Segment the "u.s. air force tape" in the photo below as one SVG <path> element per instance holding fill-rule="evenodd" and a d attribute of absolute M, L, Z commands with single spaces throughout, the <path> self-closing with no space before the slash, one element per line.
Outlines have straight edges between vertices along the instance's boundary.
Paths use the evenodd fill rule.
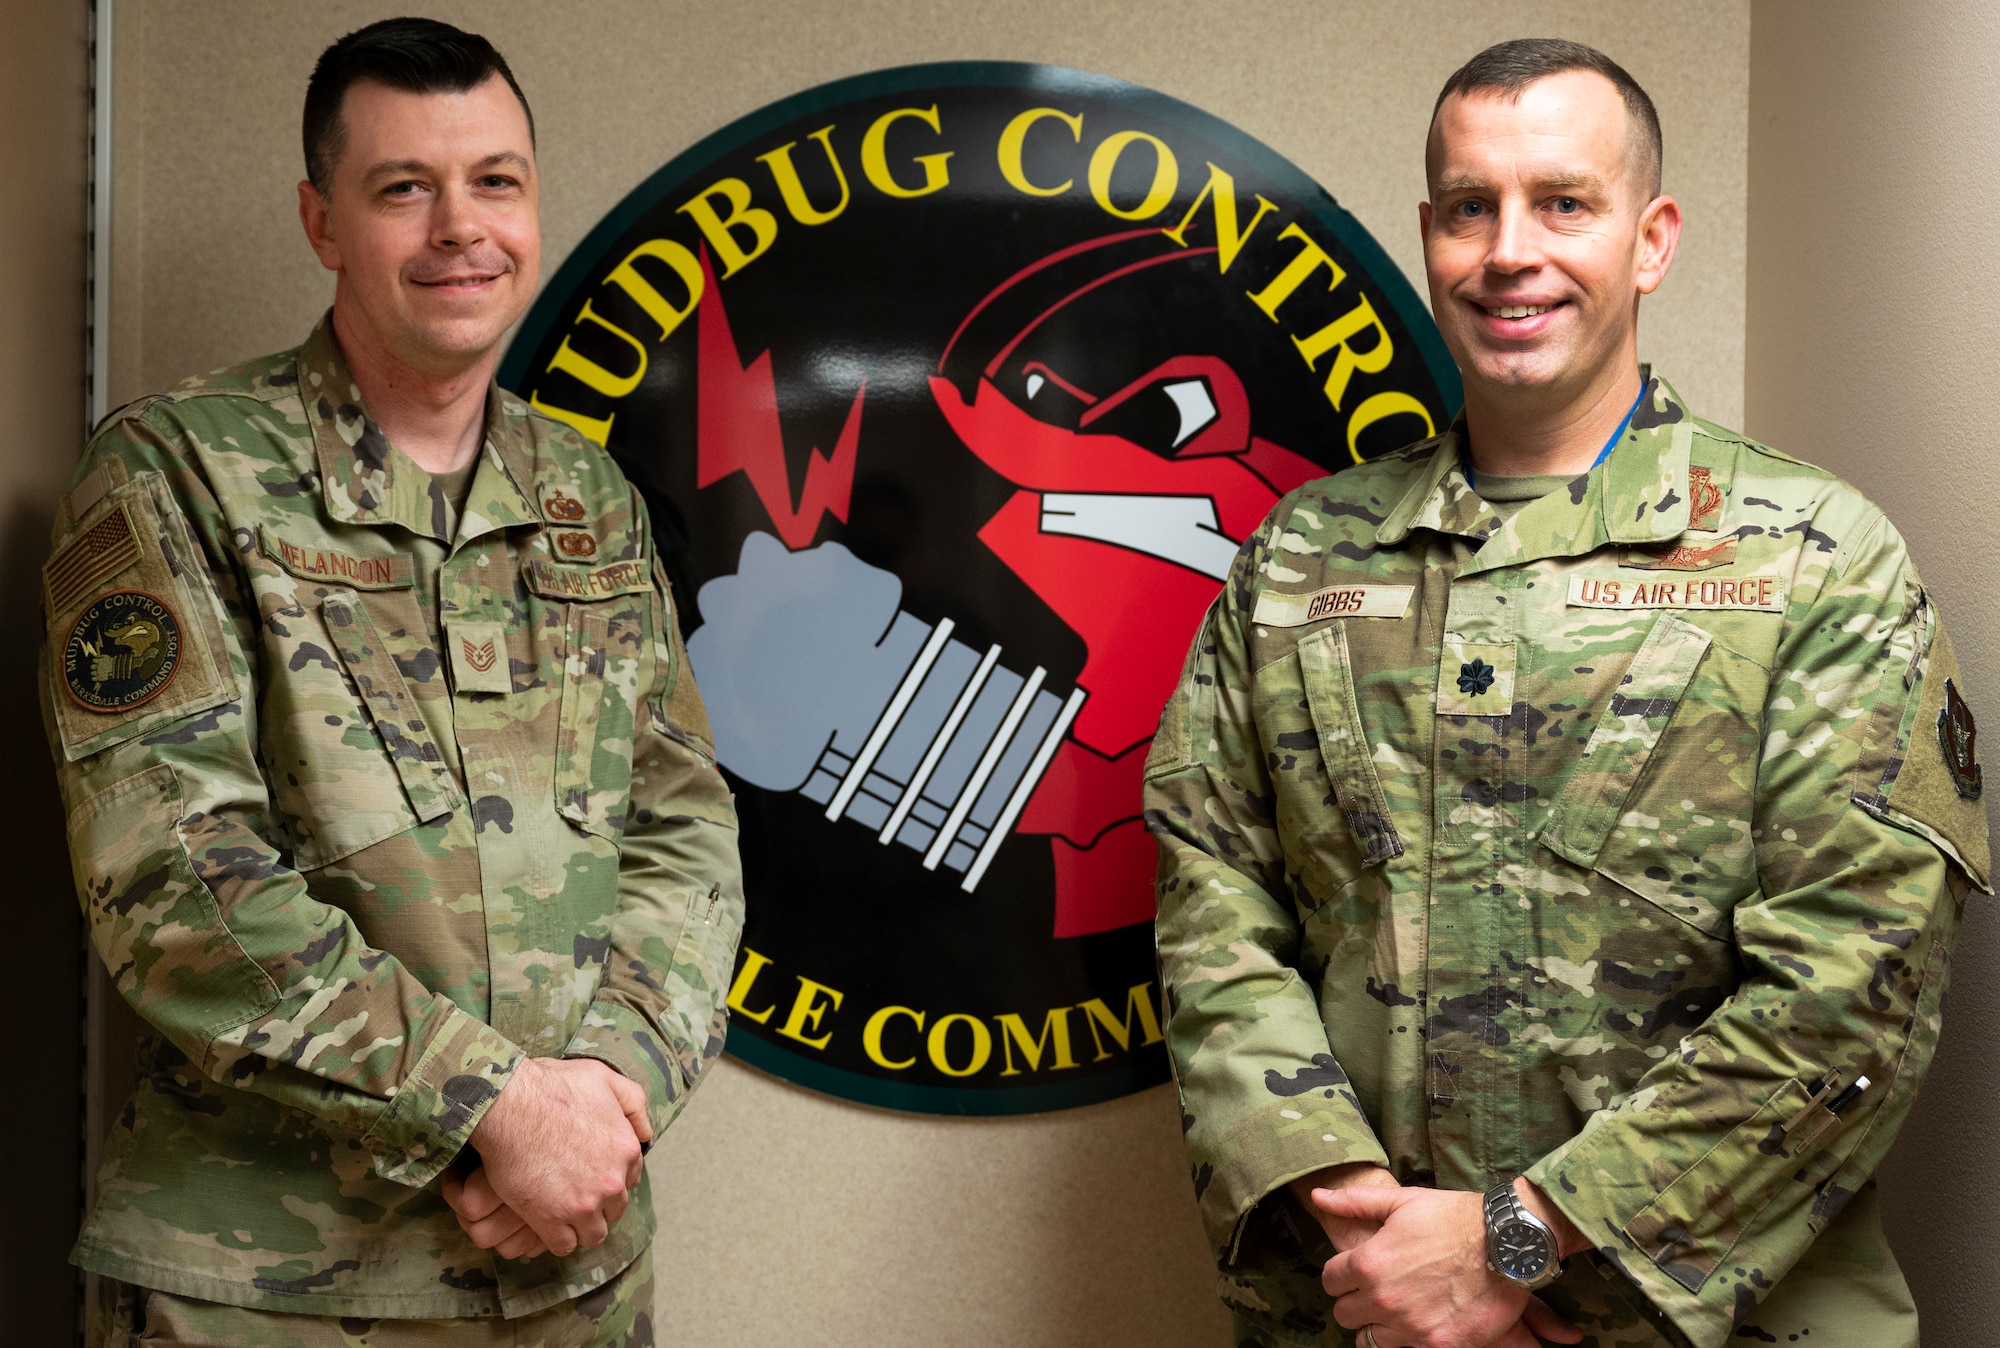
<path fill-rule="evenodd" d="M 1572 606 L 1612 609 L 1653 609 L 1785 611 L 1785 583 L 1781 576 L 1753 576 L 1649 580 L 1609 579 L 1574 574 L 1570 579 L 1566 602 Z"/>
<path fill-rule="evenodd" d="M 1407 612 L 1415 587 L 1406 585 L 1357 584 L 1329 587 L 1312 593 L 1296 595 L 1265 593 L 1260 595 L 1252 614 L 1253 623 L 1264 626 L 1293 627 L 1331 618 L 1400 618 Z"/>

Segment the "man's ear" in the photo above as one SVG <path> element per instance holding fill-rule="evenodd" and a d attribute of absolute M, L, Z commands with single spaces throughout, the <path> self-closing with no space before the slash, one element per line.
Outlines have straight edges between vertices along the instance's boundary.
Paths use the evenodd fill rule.
<path fill-rule="evenodd" d="M 326 201 L 309 180 L 302 180 L 297 185 L 299 214 L 301 223 L 310 245 L 325 269 L 338 272 L 342 264 L 338 245 L 332 233 L 330 214 Z"/>
<path fill-rule="evenodd" d="M 1427 199 L 1419 202 L 1418 207 L 1418 212 L 1420 232 L 1420 243 L 1427 242 L 1432 218 L 1432 205 Z"/>
<path fill-rule="evenodd" d="M 1636 244 L 1637 251 L 1636 288 L 1641 295 L 1652 294 L 1666 278 L 1676 252 L 1683 222 L 1681 210 L 1673 196 L 1662 195 L 1654 198 L 1643 210 L 1639 222 Z"/>

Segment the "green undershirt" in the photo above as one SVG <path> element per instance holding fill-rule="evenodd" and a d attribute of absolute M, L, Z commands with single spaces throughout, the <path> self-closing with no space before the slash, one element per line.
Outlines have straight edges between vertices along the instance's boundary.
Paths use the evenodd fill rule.
<path fill-rule="evenodd" d="M 1510 519 L 1528 504 L 1567 486 L 1578 475 L 1573 473 L 1518 476 L 1497 476 L 1481 472 L 1476 477 L 1475 490 L 1499 514 L 1503 521 Z"/>

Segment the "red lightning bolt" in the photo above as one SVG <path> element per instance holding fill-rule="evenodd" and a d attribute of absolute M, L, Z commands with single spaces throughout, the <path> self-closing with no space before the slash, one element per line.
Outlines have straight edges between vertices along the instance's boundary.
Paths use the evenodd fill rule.
<path fill-rule="evenodd" d="M 738 471 L 745 473 L 785 545 L 795 551 L 811 544 L 823 513 L 845 524 L 848 517 L 866 380 L 857 391 L 829 460 L 814 446 L 809 451 L 804 487 L 794 510 L 769 350 L 742 366 L 710 262 L 704 249 L 705 298 L 700 305 L 698 335 L 698 448 L 697 487 L 704 488 Z"/>

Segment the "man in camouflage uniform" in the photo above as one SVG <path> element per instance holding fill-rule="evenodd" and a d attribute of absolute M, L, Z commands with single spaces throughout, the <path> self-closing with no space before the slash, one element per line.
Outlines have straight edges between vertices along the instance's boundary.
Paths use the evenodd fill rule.
<path fill-rule="evenodd" d="M 1161 844 L 1158 937 L 1194 1184 L 1241 1342 L 1436 1347 L 1494 1343 L 1915 1345 L 1915 1309 L 1881 1232 L 1871 1177 L 1907 1113 L 1937 1040 L 1952 943 L 1968 888 L 1989 889 L 1986 825 L 1962 674 L 1899 536 L 1877 509 L 1830 475 L 1705 421 L 1636 363 L 1637 300 L 1664 279 L 1679 230 L 1679 207 L 1658 192 L 1658 120 L 1631 77 L 1588 47 L 1529 40 L 1484 52 L 1447 84 L 1433 123 L 1423 227 L 1434 312 L 1466 378 L 1467 410 L 1444 435 L 1294 491 L 1248 543 L 1197 637 L 1147 766 L 1147 817 Z M 1484 1190 L 1548 1227 L 1561 1273 L 1539 1293 L 1489 1268 Z"/>
<path fill-rule="evenodd" d="M 80 897 L 112 980 L 151 1028 L 137 1093 L 119 1116 L 75 1261 L 106 1279 L 106 1342 L 650 1344 L 652 1210 L 640 1149 L 672 1121 L 723 1040 L 723 994 L 743 916 L 735 824 L 641 502 L 605 453 L 491 384 L 503 334 L 532 297 L 539 261 L 532 123 L 504 62 L 483 39 L 428 21 L 396 20 L 351 34 L 323 55 L 308 95 L 302 214 L 312 246 L 337 277 L 335 306 L 301 348 L 197 379 L 121 410 L 97 431 L 58 517 L 47 581 L 46 711 Z"/>

